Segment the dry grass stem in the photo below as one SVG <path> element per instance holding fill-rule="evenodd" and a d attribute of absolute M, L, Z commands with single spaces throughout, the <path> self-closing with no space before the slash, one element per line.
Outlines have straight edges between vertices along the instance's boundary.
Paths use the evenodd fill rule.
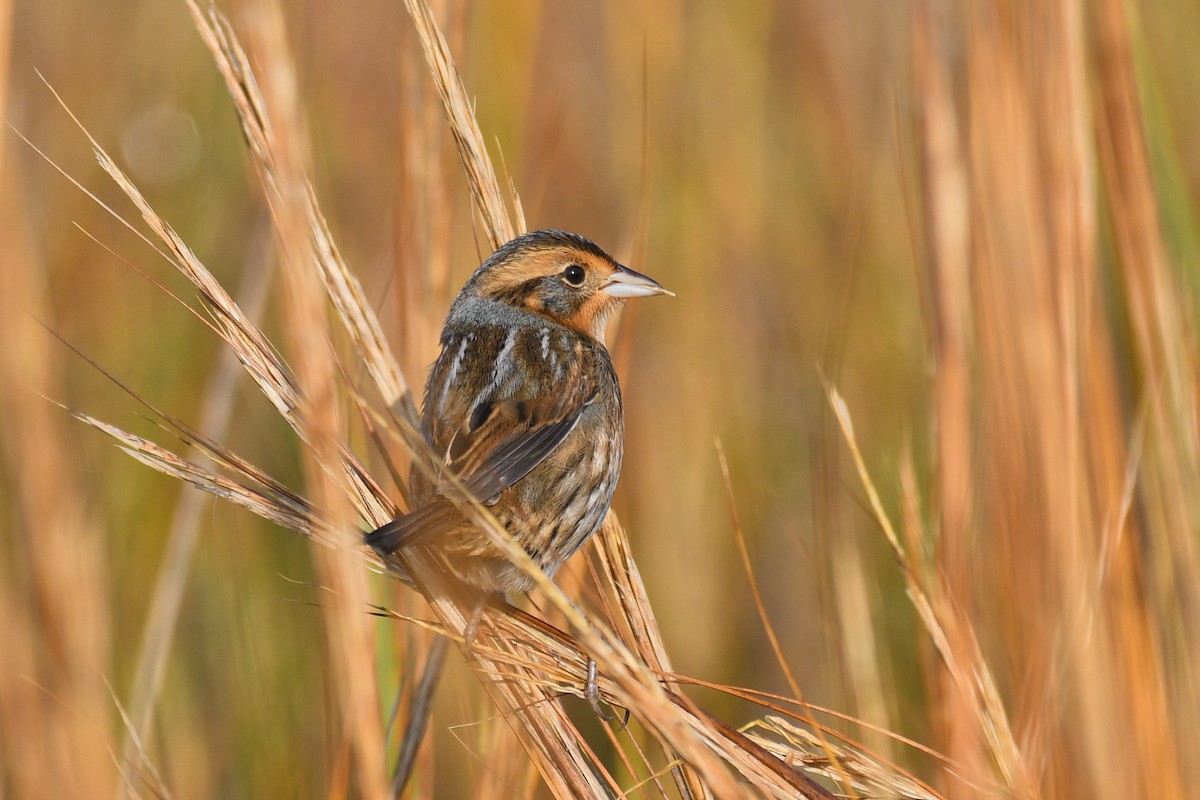
<path fill-rule="evenodd" d="M 150 735 L 154 712 L 163 685 L 168 657 L 174 639 L 186 584 L 201 529 L 205 495 L 200 492 L 187 492 L 182 495 L 172 519 L 167 546 L 148 610 L 133 680 L 124 744 L 121 755 L 125 784 L 132 784 L 135 747 L 143 756 L 141 763 L 146 763 L 140 740 Z M 225 350 L 207 388 L 199 429 L 207 433 L 209 440 L 224 438 L 233 417 L 236 380 L 238 365 L 231 351 Z M 273 271 L 268 268 L 246 270 L 239 303 L 251 318 L 258 317 L 266 301 Z M 193 455 L 202 455 L 200 447 L 192 447 Z M 157 780 L 160 790 L 169 794 L 161 780 Z"/>
<path fill-rule="evenodd" d="M 493 250 L 526 229 L 523 214 L 516 193 L 512 194 L 516 216 L 515 222 L 510 219 L 494 166 L 488 153 L 471 104 L 454 63 L 453 57 L 427 3 L 422 0 L 405 0 L 405 6 L 414 24 L 456 145 L 472 196 Z"/>
<path fill-rule="evenodd" d="M 109 569 L 104 562 L 109 533 L 94 512 L 75 452 L 74 434 L 57 411 L 37 393 L 59 394 L 66 382 L 61 351 L 45 335 L 38 320 L 48 318 L 53 304 L 50 282 L 30 239 L 30 221 L 21 202 L 21 176 L 10 156 L 5 128 L 0 131 L 0 338 L 0 473 L 19 476 L 12 493 L 0 496 L 0 544 L 5 552 L 0 577 L 0 632 L 6 653 L 0 668 L 0 763 L 0 792 L 23 796 L 80 796 L 92 785 L 113 786 L 115 772 L 110 754 L 109 697 L 103 680 L 112 658 Z M 1 105 L 6 94 L 12 6 L 0 1 L 0 97 Z"/>
<path fill-rule="evenodd" d="M 310 184 L 304 174 L 288 176 L 280 171 L 292 167 L 281 163 L 280 132 L 289 132 L 289 126 L 273 126 L 268 109 L 246 55 L 223 17 L 213 8 L 203 11 L 195 0 L 187 0 L 196 27 L 215 60 L 233 100 L 269 205 L 276 220 L 280 224 L 284 191 L 296 192 L 297 214 L 302 216 L 304 233 L 327 294 L 354 344 L 355 352 L 369 371 L 384 401 L 389 407 L 401 404 L 405 413 L 415 419 L 415 410 L 411 396 L 398 364 L 387 345 L 379 322 L 371 306 L 366 301 L 360 282 L 348 269 L 333 239 Z M 280 182 L 293 179 L 298 185 L 288 187 Z"/>
<path fill-rule="evenodd" d="M 793 724 L 785 718 L 770 715 L 762 720 L 750 724 L 751 738 L 776 756 L 789 763 L 842 782 L 849 776 L 853 789 L 870 798 L 887 797 L 908 800 L 941 800 L 942 796 L 920 782 L 900 775 L 894 767 L 881 765 L 866 755 L 851 748 L 834 746 L 825 739 Z"/>
<path fill-rule="evenodd" d="M 867 470 L 857 443 L 849 410 L 836 390 L 829 389 L 829 400 L 851 453 L 857 473 L 868 496 L 872 511 L 895 555 L 904 579 L 908 596 L 957 689 L 970 699 L 980 736 L 986 743 L 997 772 L 995 780 L 1010 791 L 1028 785 L 1020 750 L 1012 733 L 1006 712 L 993 678 L 973 635 L 969 620 L 964 619 L 949 600 L 946 587 L 938 584 L 926 588 L 920 577 L 922 571 L 915 566 L 900 541 Z M 952 645 L 952 641 L 971 643 L 969 649 Z"/>

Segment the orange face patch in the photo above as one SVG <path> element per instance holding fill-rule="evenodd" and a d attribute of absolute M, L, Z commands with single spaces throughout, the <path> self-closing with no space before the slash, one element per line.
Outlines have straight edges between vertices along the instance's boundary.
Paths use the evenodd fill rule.
<path fill-rule="evenodd" d="M 604 324 L 618 301 L 601 291 L 616 271 L 616 266 L 610 261 L 591 253 L 567 246 L 525 250 L 515 254 L 506 263 L 495 265 L 481 280 L 479 290 L 481 294 L 513 303 L 598 339 L 602 339 Z M 563 272 L 573 265 L 583 268 L 582 281 L 576 286 Z"/>
<path fill-rule="evenodd" d="M 585 299 L 573 313 L 557 321 L 567 326 L 580 331 L 598 340 L 603 341 L 605 326 L 609 317 L 618 305 L 619 301 L 596 289 Z"/>

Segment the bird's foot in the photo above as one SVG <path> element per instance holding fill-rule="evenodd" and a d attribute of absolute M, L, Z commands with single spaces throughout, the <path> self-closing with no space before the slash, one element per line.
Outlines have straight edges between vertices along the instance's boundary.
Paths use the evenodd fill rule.
<path fill-rule="evenodd" d="M 485 594 L 476 603 L 471 613 L 463 630 L 463 642 L 468 658 L 472 655 L 475 640 L 477 636 L 480 623 L 483 617 L 484 611 L 488 604 L 489 599 Z"/>
<path fill-rule="evenodd" d="M 584 696 L 597 716 L 606 723 L 614 719 L 614 715 L 603 707 L 598 682 L 598 666 L 595 660 L 589 657 L 588 662 Z M 620 726 L 623 730 L 627 726 L 630 718 L 630 709 L 624 709 Z"/>

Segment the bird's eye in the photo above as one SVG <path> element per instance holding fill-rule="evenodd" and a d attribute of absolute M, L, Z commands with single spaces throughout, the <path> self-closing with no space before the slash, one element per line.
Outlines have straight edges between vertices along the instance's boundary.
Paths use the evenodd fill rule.
<path fill-rule="evenodd" d="M 571 264 L 564 269 L 562 276 L 567 283 L 573 286 L 578 286 L 582 285 L 585 279 L 585 270 L 580 266 L 575 264 Z"/>

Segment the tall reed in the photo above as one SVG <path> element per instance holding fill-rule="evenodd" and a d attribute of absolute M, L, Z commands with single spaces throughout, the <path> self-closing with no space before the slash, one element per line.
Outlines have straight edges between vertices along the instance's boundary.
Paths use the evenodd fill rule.
<path fill-rule="evenodd" d="M 384 575 L 358 536 L 402 507 L 423 374 L 453 290 L 491 248 L 527 226 L 580 229 L 679 292 L 678 301 L 622 319 L 611 340 L 626 392 L 629 453 L 615 511 L 593 547 L 516 608 L 492 607 L 451 667 L 413 783 L 414 796 L 588 795 L 950 797 L 1184 797 L 1196 781 L 1197 503 L 1194 158 L 1199 132 L 1187 112 L 1197 14 L 1188 4 L 1097 3 L 719 4 L 370 3 L 355 8 L 240 0 L 222 14 L 192 0 L 67 18 L 47 7 L 0 8 L 0 90 L 7 119 L 0 162 L 2 541 L 0 630 L 9 646 L 0 680 L 0 791 L 18 796 L 386 795 L 412 686 L 432 640 L 444 635 L 461 644 L 470 606 L 446 585 L 435 553 L 417 561 L 415 591 Z M 597 662 L 604 701 L 631 711 L 628 726 L 599 721 L 581 697 L 589 658 Z M 464 495 L 456 500 L 523 563 L 485 509 Z M 104 445 L 107 440 L 177 481 L 163 481 Z M 244 381 L 221 378 L 220 352 L 232 353 Z M 202 491 L 177 501 L 178 481 Z"/>

